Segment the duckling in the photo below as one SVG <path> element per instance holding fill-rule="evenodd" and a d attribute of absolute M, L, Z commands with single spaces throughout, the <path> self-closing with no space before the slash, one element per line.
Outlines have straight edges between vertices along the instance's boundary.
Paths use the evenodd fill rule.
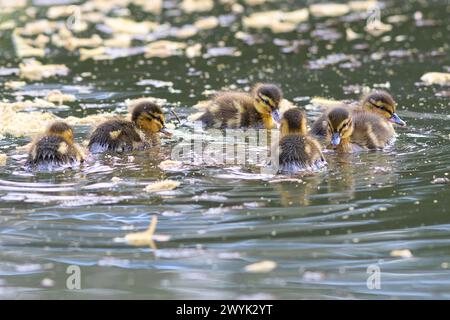
<path fill-rule="evenodd" d="M 358 147 L 364 149 L 382 149 L 387 146 L 395 135 L 393 127 L 381 117 L 373 113 L 365 112 L 357 112 L 351 113 L 348 109 L 339 107 L 331 110 L 327 116 L 327 140 L 329 140 L 331 145 L 329 147 L 341 152 L 350 152 L 358 150 Z"/>
<path fill-rule="evenodd" d="M 326 148 L 332 148 L 338 151 L 343 152 L 353 152 L 353 147 L 350 141 L 350 137 L 352 136 L 354 129 L 353 119 L 349 110 L 341 107 L 337 107 L 332 109 L 326 116 L 326 120 L 327 125 L 326 130 L 326 140 L 331 142 Z"/>
<path fill-rule="evenodd" d="M 349 108 L 353 113 L 370 113 L 378 115 L 384 119 L 388 125 L 392 126 L 392 123 L 402 126 L 406 126 L 406 123 L 396 114 L 396 104 L 392 96 L 388 92 L 381 90 L 375 90 L 363 97 L 357 106 Z M 327 117 L 328 112 L 324 112 L 313 124 L 311 130 L 311 134 L 320 138 L 326 137 L 328 124 Z"/>
<path fill-rule="evenodd" d="M 304 113 L 295 107 L 294 109 L 290 109 L 285 112 L 281 121 L 280 132 L 281 137 L 278 148 L 279 152 L 279 165 L 280 171 L 296 172 L 302 170 L 319 169 L 327 165 L 327 163 L 322 153 L 322 148 L 319 142 L 315 139 L 307 135 L 307 130 L 306 117 Z"/>
<path fill-rule="evenodd" d="M 80 147 L 74 142 L 73 135 L 73 130 L 71 126 L 61 121 L 57 121 L 50 125 L 47 129 L 44 136 L 39 138 L 31 145 L 26 165 L 30 167 L 36 167 L 41 168 L 45 167 L 50 169 L 55 166 L 70 165 L 80 164 L 84 161 L 85 157 L 84 153 Z"/>
<path fill-rule="evenodd" d="M 396 107 L 397 105 L 392 96 L 387 92 L 383 90 L 375 90 L 363 97 L 361 101 L 360 106 L 355 109 L 355 111 L 360 111 L 364 110 L 370 112 L 372 112 L 381 116 L 386 119 L 389 123 L 393 123 L 399 125 L 403 127 L 406 126 L 406 122 L 401 119 L 396 112 Z"/>
<path fill-rule="evenodd" d="M 253 88 L 251 94 L 240 92 L 223 92 L 218 94 L 209 104 L 204 112 L 194 120 L 202 121 L 206 129 L 213 128 L 221 129 L 230 128 L 262 128 L 271 129 L 276 128 L 276 122 L 280 121 L 279 112 L 279 105 L 283 96 L 281 89 L 277 86 L 273 84 L 256 84 Z"/>
<path fill-rule="evenodd" d="M 171 133 L 166 130 L 165 123 L 165 118 L 160 107 L 152 102 L 146 101 L 142 101 L 134 106 L 131 113 L 131 121 L 120 119 L 115 119 L 109 120 L 99 125 L 91 134 L 88 146 L 91 152 L 96 153 L 107 151 L 126 152 L 133 150 L 143 149 L 150 146 L 160 144 L 158 132 L 170 137 Z"/>

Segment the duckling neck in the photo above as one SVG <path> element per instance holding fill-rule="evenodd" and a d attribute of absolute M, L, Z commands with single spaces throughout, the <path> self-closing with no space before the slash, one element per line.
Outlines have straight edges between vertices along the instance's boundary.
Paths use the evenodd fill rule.
<path fill-rule="evenodd" d="M 254 103 L 254 107 L 261 117 L 262 120 L 265 128 L 268 129 L 272 129 L 276 128 L 276 126 L 275 122 L 274 122 L 271 114 L 270 113 L 266 113 L 265 110 L 264 111 L 256 100 Z"/>

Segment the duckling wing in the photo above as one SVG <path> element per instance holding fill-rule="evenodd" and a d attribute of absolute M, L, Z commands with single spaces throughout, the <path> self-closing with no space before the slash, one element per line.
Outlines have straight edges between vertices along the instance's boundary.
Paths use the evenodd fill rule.
<path fill-rule="evenodd" d="M 233 92 L 219 93 L 210 103 L 206 108 L 205 112 L 196 119 L 202 121 L 206 128 L 237 128 L 246 126 L 254 120 L 255 115 L 251 112 L 253 108 L 253 98 L 249 95 L 245 93 Z"/>
<path fill-rule="evenodd" d="M 107 151 L 113 151 L 124 152 L 133 150 L 137 144 L 141 144 L 143 142 L 134 125 L 130 121 L 116 120 L 111 120 L 99 125 L 92 134 L 88 145 L 90 151 L 95 153 Z"/>
<path fill-rule="evenodd" d="M 351 142 L 363 147 L 370 149 L 382 149 L 388 145 L 395 135 L 395 132 L 391 124 L 382 117 L 368 112 L 353 112 L 354 131 L 351 137 Z"/>

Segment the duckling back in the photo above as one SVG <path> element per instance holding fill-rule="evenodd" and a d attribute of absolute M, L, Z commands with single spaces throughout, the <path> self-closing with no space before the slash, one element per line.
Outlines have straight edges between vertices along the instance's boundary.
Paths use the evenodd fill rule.
<path fill-rule="evenodd" d="M 369 149 L 383 149 L 395 138 L 395 131 L 393 126 L 382 117 L 374 113 L 363 111 L 353 112 L 354 130 L 350 140 L 353 143 Z"/>
<path fill-rule="evenodd" d="M 305 113 L 299 109 L 294 108 L 286 111 L 283 115 L 280 128 L 281 138 L 278 145 L 279 159 L 279 167 L 280 171 L 286 171 L 290 173 L 294 173 L 298 171 L 307 170 L 316 170 L 321 168 L 327 164 L 322 153 L 322 148 L 319 142 L 315 139 L 307 135 L 307 123 Z"/>
<path fill-rule="evenodd" d="M 324 112 L 312 125 L 309 133 L 313 136 L 319 139 L 324 139 L 327 137 L 328 131 L 327 132 L 328 124 L 327 120 L 328 116 L 328 112 Z"/>
<path fill-rule="evenodd" d="M 83 156 L 75 144 L 71 143 L 62 137 L 60 136 L 48 135 L 37 140 L 31 147 L 26 165 L 32 167 L 40 169 L 51 169 L 55 167 L 67 165 L 73 165 L 84 161 Z"/>
<path fill-rule="evenodd" d="M 224 93 L 221 93 L 211 101 L 211 102 L 206 108 L 205 112 L 196 119 L 202 122 L 206 129 L 213 128 L 222 129 L 229 128 L 254 127 L 263 126 L 262 121 L 260 116 L 253 106 L 253 98 L 249 95 L 245 93 L 233 92 L 228 92 Z"/>
<path fill-rule="evenodd" d="M 144 143 L 134 124 L 129 121 L 114 119 L 115 120 L 110 120 L 103 123 L 98 126 L 91 135 L 88 146 L 91 152 L 96 153 L 108 151 L 121 152 L 127 152 L 140 147 Z"/>
<path fill-rule="evenodd" d="M 279 170 L 283 172 L 295 173 L 296 172 L 306 170 L 317 170 L 323 167 L 327 164 L 322 152 L 321 146 L 318 141 L 311 137 L 299 135 L 289 135 L 282 138 L 279 143 Z"/>

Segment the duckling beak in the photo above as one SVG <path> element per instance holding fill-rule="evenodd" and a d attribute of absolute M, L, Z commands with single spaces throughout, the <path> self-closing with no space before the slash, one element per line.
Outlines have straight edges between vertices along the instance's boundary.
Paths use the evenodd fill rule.
<path fill-rule="evenodd" d="M 277 123 L 281 121 L 281 119 L 280 114 L 278 109 L 274 110 L 273 110 L 271 114 L 271 115 L 275 122 L 277 122 Z"/>
<path fill-rule="evenodd" d="M 340 144 L 341 138 L 339 134 L 340 133 L 333 133 L 331 140 L 331 142 L 332 146 L 336 147 L 337 146 Z"/>
<path fill-rule="evenodd" d="M 391 122 L 399 125 L 403 127 L 404 126 L 406 126 L 406 123 L 395 113 L 393 113 L 392 117 L 388 120 Z"/>
<path fill-rule="evenodd" d="M 161 127 L 160 133 L 164 134 L 165 136 L 172 137 L 173 134 L 171 132 L 167 131 L 167 130 L 164 126 L 162 129 Z"/>

